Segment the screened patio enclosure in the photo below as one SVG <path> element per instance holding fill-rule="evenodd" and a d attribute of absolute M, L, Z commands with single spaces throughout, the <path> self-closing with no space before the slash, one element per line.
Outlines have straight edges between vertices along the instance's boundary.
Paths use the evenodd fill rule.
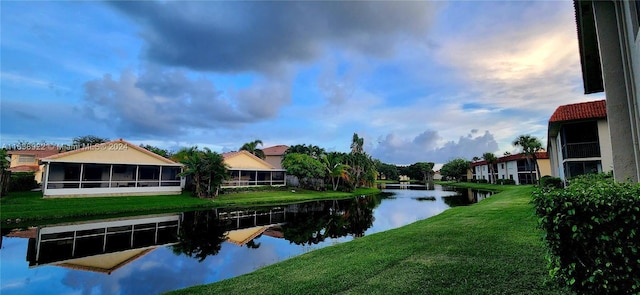
<path fill-rule="evenodd" d="M 107 195 L 136 194 L 181 193 L 181 179 L 179 175 L 181 169 L 181 165 L 154 165 L 146 164 L 142 165 L 126 164 L 73 163 L 63 162 L 52 162 L 45 165 L 45 178 L 43 190 L 45 196 L 70 195 L 92 195 L 96 194 Z"/>
<path fill-rule="evenodd" d="M 223 183 L 223 187 L 231 187 L 254 186 L 285 186 L 285 174 L 286 170 L 282 169 L 254 170 L 256 169 L 229 169 L 230 178 Z"/>

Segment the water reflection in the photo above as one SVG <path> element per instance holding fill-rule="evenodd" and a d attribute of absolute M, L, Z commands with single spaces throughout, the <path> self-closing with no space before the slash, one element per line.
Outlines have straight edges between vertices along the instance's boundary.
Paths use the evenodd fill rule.
<path fill-rule="evenodd" d="M 400 226 L 435 215 L 454 205 L 467 204 L 470 198 L 468 193 L 456 198 L 461 192 L 444 190 L 437 186 L 435 190 L 388 189 L 379 196 L 256 208 L 229 208 L 68 224 L 48 225 L 21 231 L 9 232 L 3 227 L 3 241 L 0 259 L 3 275 L 0 279 L 0 294 L 52 293 L 59 294 L 75 293 L 92 294 L 154 294 L 198 284 L 210 283 L 250 272 L 256 269 L 309 251 Z"/>

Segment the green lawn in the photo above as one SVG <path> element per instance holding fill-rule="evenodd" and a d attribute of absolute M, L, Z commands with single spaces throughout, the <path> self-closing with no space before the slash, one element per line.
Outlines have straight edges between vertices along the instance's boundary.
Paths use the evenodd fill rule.
<path fill-rule="evenodd" d="M 191 210 L 201 208 L 226 207 L 231 206 L 276 205 L 322 199 L 333 199 L 344 198 L 356 195 L 376 194 L 380 190 L 368 188 L 359 188 L 354 193 L 336 192 L 331 191 L 323 192 L 284 189 L 276 191 L 251 192 L 222 195 L 215 200 L 207 199 L 199 199 L 191 196 L 190 192 L 186 192 L 180 195 L 160 196 L 105 197 L 71 198 L 50 198 L 44 199 L 41 192 L 14 192 L 0 199 L 0 218 L 3 226 L 24 226 L 43 221 L 60 221 L 143 214 L 148 213 L 175 212 Z M 17 218 L 20 222 L 16 223 Z"/>
<path fill-rule="evenodd" d="M 436 216 L 396 229 L 359 238 L 353 241 L 313 251 L 258 270 L 249 274 L 212 284 L 199 286 L 175 291 L 176 294 L 563 294 L 560 290 L 544 283 L 547 278 L 545 254 L 541 230 L 536 228 L 536 219 L 530 200 L 532 186 L 500 186 L 481 184 L 464 184 L 465 187 L 500 190 L 501 192 L 472 206 L 452 208 Z"/>

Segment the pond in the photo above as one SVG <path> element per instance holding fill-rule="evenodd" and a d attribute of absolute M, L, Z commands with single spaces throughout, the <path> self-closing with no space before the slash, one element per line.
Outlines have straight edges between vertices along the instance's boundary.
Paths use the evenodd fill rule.
<path fill-rule="evenodd" d="M 348 241 L 360 237 L 395 228 L 436 215 L 453 206 L 467 205 L 487 197 L 487 193 L 450 189 L 439 187 L 399 186 L 387 185 L 380 195 L 359 197 L 343 200 L 318 201 L 296 204 L 255 208 L 215 209 L 158 215 L 152 215 L 74 223 L 44 225 L 20 231 L 3 232 L 0 254 L 0 294 L 155 294 L 186 287 L 214 282 L 248 273 L 267 265 L 320 248 Z"/>

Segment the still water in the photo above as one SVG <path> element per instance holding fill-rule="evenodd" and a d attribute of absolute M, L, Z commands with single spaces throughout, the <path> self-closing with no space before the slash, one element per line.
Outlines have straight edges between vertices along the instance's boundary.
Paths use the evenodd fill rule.
<path fill-rule="evenodd" d="M 4 295 L 13 294 L 154 294 L 201 284 L 211 283 L 251 272 L 261 267 L 320 248 L 348 241 L 352 239 L 395 228 L 436 215 L 451 207 L 471 204 L 489 195 L 465 190 L 458 191 L 436 187 L 397 186 L 389 185 L 382 189 L 384 194 L 343 200 L 320 201 L 280 206 L 232 209 L 227 208 L 74 223 L 44 225 L 20 231 L 3 231 L 0 254 L 0 293 Z"/>

